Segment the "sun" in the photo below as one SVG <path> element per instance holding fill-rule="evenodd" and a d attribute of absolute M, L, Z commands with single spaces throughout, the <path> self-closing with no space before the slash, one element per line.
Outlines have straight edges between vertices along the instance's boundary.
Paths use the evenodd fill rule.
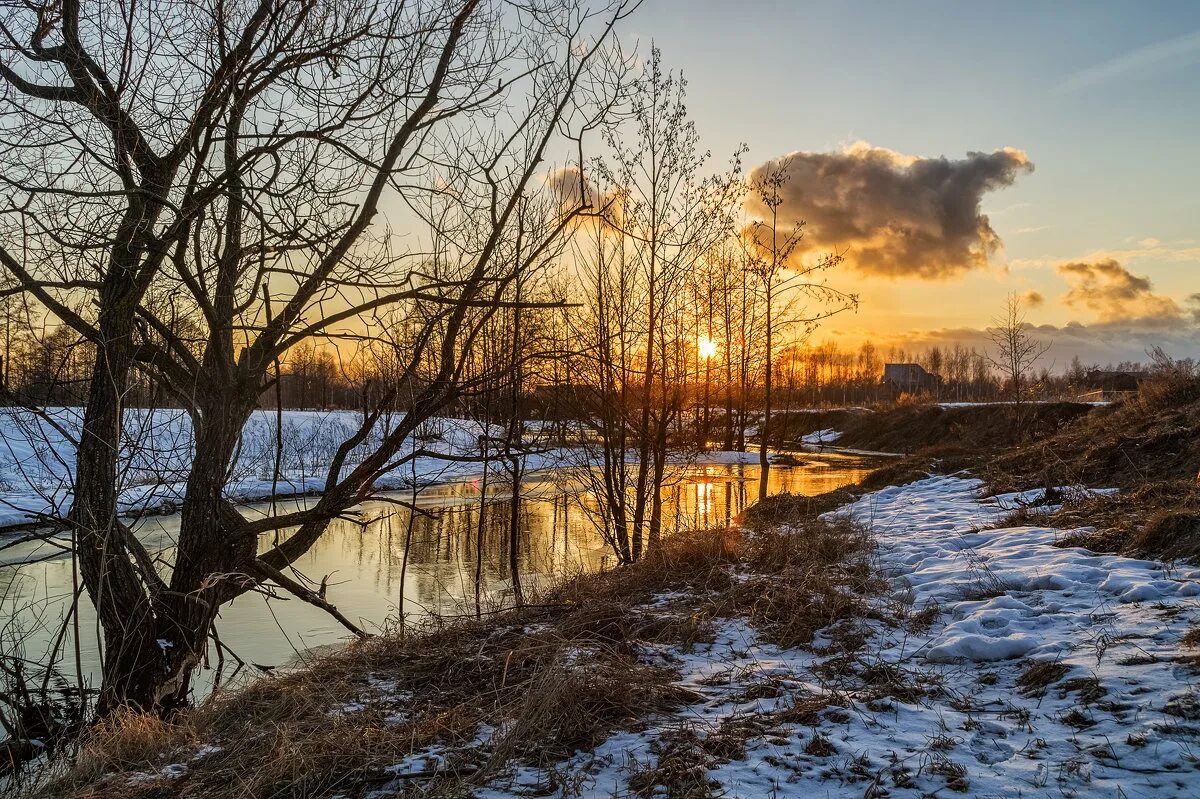
<path fill-rule="evenodd" d="M 716 356 L 718 348 L 718 344 L 713 340 L 707 337 L 702 336 L 697 339 L 697 349 L 699 357 L 706 360 Z"/>

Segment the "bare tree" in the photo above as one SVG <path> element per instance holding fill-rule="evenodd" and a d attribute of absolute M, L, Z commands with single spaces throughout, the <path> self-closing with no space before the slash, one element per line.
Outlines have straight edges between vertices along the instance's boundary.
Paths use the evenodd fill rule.
<path fill-rule="evenodd" d="M 748 269 L 759 280 L 765 314 L 764 331 L 763 418 L 759 431 L 759 456 L 760 470 L 758 496 L 760 500 L 766 498 L 769 475 L 769 449 L 771 445 L 773 398 L 774 341 L 777 330 L 776 304 L 781 292 L 800 293 L 817 302 L 817 307 L 803 310 L 788 322 L 803 324 L 805 336 L 822 320 L 857 305 L 857 296 L 832 288 L 820 276 L 841 262 L 840 255 L 826 255 L 808 264 L 796 263 L 793 256 L 803 237 L 803 222 L 795 222 L 787 229 L 781 229 L 780 210 L 783 203 L 783 191 L 789 180 L 786 163 L 770 162 L 750 182 L 751 197 L 764 208 L 764 218 L 752 222 L 746 233 L 754 245 Z"/>
<path fill-rule="evenodd" d="M 1028 377 L 1034 366 L 1051 347 L 1051 343 L 1041 341 L 1032 334 L 1031 327 L 1026 321 L 1020 297 L 1014 292 L 1007 297 L 1003 313 L 993 321 L 993 326 L 988 329 L 988 334 L 996 348 L 996 352 L 987 356 L 988 361 L 997 369 L 1010 387 L 1014 410 L 1014 432 L 1019 437 L 1023 430 L 1023 404 L 1026 399 Z"/>
<path fill-rule="evenodd" d="M 681 419 L 687 387 L 684 313 L 686 276 L 715 242 L 729 233 L 731 212 L 739 189 L 740 149 L 727 173 L 706 177 L 700 174 L 710 155 L 700 150 L 698 135 L 685 110 L 686 83 L 681 76 L 665 71 L 657 47 L 647 59 L 629 103 L 627 123 L 606 129 L 607 158 L 596 161 L 596 182 L 589 188 L 603 200 L 604 209 L 590 225 L 580 226 L 576 250 L 588 292 L 581 300 L 588 310 L 575 327 L 586 344 L 580 349 L 589 386 L 587 423 L 600 433 L 599 469 L 606 475 L 602 488 L 605 533 L 622 561 L 636 560 L 658 541 L 662 526 L 662 487 L 666 475 L 668 447 Z"/>
<path fill-rule="evenodd" d="M 372 494 L 377 478 L 417 455 L 403 444 L 423 422 L 453 402 L 461 387 L 464 361 L 487 320 L 506 304 L 511 284 L 584 209 L 581 202 L 562 208 L 541 242 L 513 245 L 521 209 L 554 142 L 577 139 L 602 121 L 623 78 L 605 49 L 613 28 L 637 3 L 618 0 L 595 10 L 570 0 L 522 6 L 475 0 L 406 3 L 317 0 L 151 4 L 133 15 L 125 3 L 62 2 L 9 5 L 2 22 L 0 135 L 11 154 L 3 175 L 0 262 L 22 293 L 41 304 L 95 348 L 69 517 L 85 585 L 105 637 L 101 713 L 122 705 L 168 710 L 188 702 L 189 685 L 221 605 L 268 582 L 326 610 L 358 632 L 325 598 L 291 573 L 292 565 L 345 509 Z M 417 387 L 403 416 L 380 431 L 396 388 L 379 397 L 332 458 L 321 499 L 305 510 L 248 522 L 224 495 L 242 429 L 283 354 L 312 336 L 362 338 L 362 319 L 399 304 L 420 321 L 404 370 Z M 188 471 L 176 560 L 166 577 L 118 515 L 117 464 L 127 392 L 137 371 L 160 383 L 191 417 L 196 453 Z M 385 207 L 431 232 L 426 253 L 395 253 L 390 238 L 369 239 L 372 222 Z M 155 295 L 176 297 L 203 334 L 197 354 L 149 300 Z M 263 553 L 258 537 L 293 526 L 297 532 Z"/>

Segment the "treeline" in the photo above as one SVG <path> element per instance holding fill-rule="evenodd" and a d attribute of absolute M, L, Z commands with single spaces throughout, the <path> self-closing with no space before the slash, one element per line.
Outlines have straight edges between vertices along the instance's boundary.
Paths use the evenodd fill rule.
<path fill-rule="evenodd" d="M 669 312 L 677 339 L 671 364 L 659 374 L 677 383 L 678 407 L 672 429 L 681 436 L 686 429 L 704 447 L 714 435 L 719 447 L 744 450 L 747 430 L 762 411 L 764 366 L 762 297 L 745 273 L 714 257 L 690 272 L 675 292 L 680 303 Z M 918 348 L 878 347 L 869 341 L 853 348 L 828 340 L 816 344 L 792 343 L 781 346 L 774 359 L 776 409 L 887 405 L 900 399 L 900 392 L 881 381 L 885 363 L 915 363 L 942 378 L 941 386 L 922 392 L 926 398 L 944 402 L 983 402 L 1004 400 L 1012 393 L 983 350 L 958 343 Z M 0 304 L 0 385 L 8 402 L 37 405 L 80 405 L 84 400 L 95 360 L 91 345 L 65 326 L 39 325 L 10 299 Z M 359 409 L 367 395 L 395 382 L 394 370 L 371 348 L 346 355 L 336 347 L 307 341 L 281 357 L 278 386 L 273 378 L 262 388 L 261 407 L 310 410 Z M 597 353 L 571 352 L 573 328 L 578 342 L 579 314 L 537 313 L 541 345 L 519 395 L 502 401 L 506 410 L 516 401 L 527 418 L 565 420 L 589 413 L 588 388 Z M 1031 398 L 1065 400 L 1078 398 L 1093 388 L 1087 377 L 1093 371 L 1137 373 L 1154 370 L 1153 362 L 1085 363 L 1075 356 L 1064 369 L 1041 368 L 1030 380 Z M 128 407 L 178 407 L 169 394 L 160 390 L 147 373 L 138 372 L 126 397 Z M 454 413 L 473 417 L 486 405 L 494 415 L 499 401 L 482 388 L 465 394 L 454 403 Z M 506 339 L 493 337 L 479 348 L 474 370 L 484 373 L 483 362 L 499 357 L 492 345 Z M 636 382 L 645 362 L 632 363 L 635 345 L 628 344 L 625 369 Z M 406 392 L 399 391 L 394 403 L 401 410 Z"/>

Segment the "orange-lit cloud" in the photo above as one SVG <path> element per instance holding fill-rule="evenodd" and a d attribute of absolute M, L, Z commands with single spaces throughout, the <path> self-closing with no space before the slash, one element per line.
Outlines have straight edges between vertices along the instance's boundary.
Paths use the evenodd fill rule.
<path fill-rule="evenodd" d="M 1092 262 L 1072 262 L 1060 264 L 1056 270 L 1072 284 L 1062 301 L 1069 307 L 1086 309 L 1092 312 L 1100 323 L 1134 323 L 1143 326 L 1177 326 L 1186 322 L 1181 306 L 1172 298 L 1154 293 L 1149 278 L 1135 275 L 1113 258 Z"/>
<path fill-rule="evenodd" d="M 800 253 L 836 251 L 845 255 L 847 264 L 867 273 L 891 277 L 946 278 L 985 266 L 1001 242 L 980 205 L 985 194 L 1011 185 L 1019 175 L 1031 172 L 1034 166 L 1024 152 L 1008 147 L 989 153 L 973 152 L 958 160 L 912 156 L 858 142 L 837 153 L 794 152 L 756 168 L 751 174 L 752 180 L 774 164 L 786 168 L 787 181 L 782 193 L 781 220 L 806 222 Z M 762 218 L 766 209 L 759 198 L 750 196 L 745 207 L 750 218 Z"/>

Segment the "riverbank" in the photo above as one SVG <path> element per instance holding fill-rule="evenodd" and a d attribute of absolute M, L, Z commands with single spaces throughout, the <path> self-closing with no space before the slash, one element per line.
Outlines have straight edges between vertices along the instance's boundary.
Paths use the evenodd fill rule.
<path fill-rule="evenodd" d="M 353 434 L 362 416 L 353 410 L 305 411 L 286 409 L 278 438 L 275 411 L 255 411 L 247 423 L 226 490 L 227 499 L 245 506 L 274 501 L 291 501 L 320 496 L 339 445 Z M 83 414 L 80 408 L 47 408 L 37 413 L 19 408 L 0 408 L 0 535 L 44 529 L 65 517 L 70 508 L 74 465 L 74 443 Z M 190 419 L 183 411 L 130 409 L 126 414 L 127 449 L 120 454 L 118 513 L 128 520 L 179 513 L 193 450 Z M 404 492 L 476 479 L 484 469 L 478 445 L 484 426 L 472 420 L 437 417 L 424 424 L 402 450 L 418 455 L 375 481 L 379 492 Z M 586 451 L 535 429 L 526 440 L 525 471 L 527 475 L 583 468 L 590 462 Z M 730 452 L 711 450 L 672 457 L 673 467 L 757 464 L 758 451 Z M 351 469 L 365 453 L 374 450 L 386 424 L 346 456 L 344 469 Z M 493 463 L 491 470 L 502 479 L 504 469 Z M 277 441 L 284 443 L 277 459 Z"/>
<path fill-rule="evenodd" d="M 137 716 L 113 719 L 85 740 L 75 766 L 41 795 L 126 797 L 325 796 L 787 796 L 1070 795 L 1176 797 L 1200 790 L 1196 640 L 1200 640 L 1200 571 L 1056 546 L 1070 531 L 1032 525 L 997 527 L 1012 512 L 1054 513 L 1040 490 L 989 497 L 980 479 L 936 477 L 878 491 L 768 500 L 746 515 L 743 526 L 730 532 L 674 536 L 656 556 L 628 568 L 575 579 L 537 598 L 531 607 L 365 642 L 214 700 L 174 725 Z"/>
<path fill-rule="evenodd" d="M 1042 438 L 992 452 L 929 450 L 886 464 L 857 485 L 812 498 L 783 494 L 752 507 L 728 530 L 671 536 L 659 553 L 636 565 L 578 578 L 539 594 L 527 608 L 451 620 L 360 643 L 214 699 L 171 725 L 137 716 L 114 719 L 86 739 L 74 764 L 40 795 L 68 797 L 404 796 L 505 798 L 536 795 L 737 797 L 1112 796 L 1178 797 L 1200 790 L 1200 570 L 1144 544 L 1147 531 L 1173 530 L 1175 545 L 1200 541 L 1184 477 L 1200 460 L 1200 385 L 1193 379 L 1149 387 L 1135 399 L 1081 416 Z"/>

